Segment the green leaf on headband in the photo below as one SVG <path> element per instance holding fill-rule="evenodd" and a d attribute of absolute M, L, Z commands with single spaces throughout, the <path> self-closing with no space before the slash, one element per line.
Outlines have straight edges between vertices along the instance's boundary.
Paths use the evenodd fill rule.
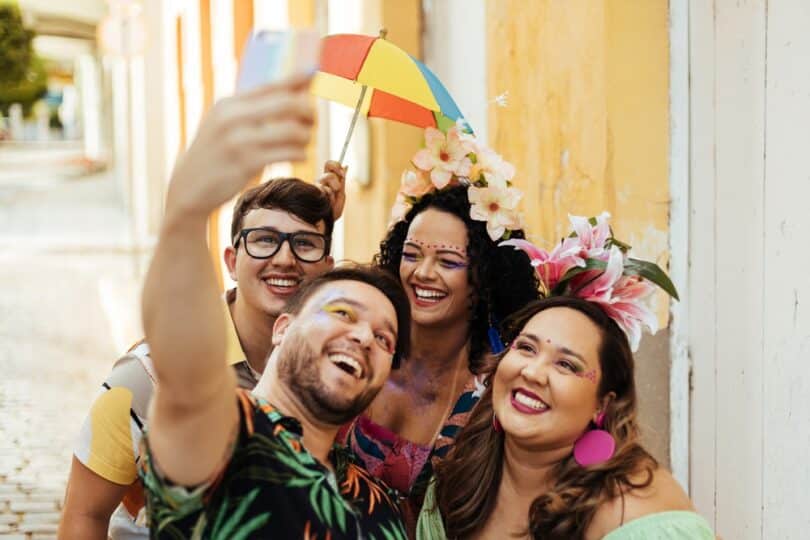
<path fill-rule="evenodd" d="M 636 275 L 648 280 L 659 287 L 676 300 L 680 299 L 676 288 L 665 272 L 656 263 L 630 258 L 626 258 L 624 262 L 623 275 Z M 571 279 L 585 272 L 596 270 L 604 271 L 607 267 L 607 262 L 596 259 L 586 259 L 586 263 L 584 267 L 575 267 L 569 270 L 565 274 L 552 292 L 552 295 L 558 295 L 563 294 L 568 283 Z"/>
<path fill-rule="evenodd" d="M 572 278 L 582 273 L 594 270 L 598 270 L 605 271 L 608 262 L 596 259 L 586 259 L 584 267 L 576 267 L 569 269 L 561 279 L 552 292 L 552 295 L 559 295 L 563 294 L 568 283 Z"/>
<path fill-rule="evenodd" d="M 631 249 L 630 245 L 619 240 L 613 236 L 613 232 L 611 228 L 611 236 L 607 239 L 605 247 L 610 248 L 611 246 L 615 246 L 620 249 L 621 253 L 626 253 Z"/>
<path fill-rule="evenodd" d="M 624 274 L 631 275 L 638 275 L 654 283 L 670 295 L 674 300 L 679 300 L 679 295 L 673 283 L 664 271 L 655 263 L 631 258 L 626 258 L 624 265 Z"/>

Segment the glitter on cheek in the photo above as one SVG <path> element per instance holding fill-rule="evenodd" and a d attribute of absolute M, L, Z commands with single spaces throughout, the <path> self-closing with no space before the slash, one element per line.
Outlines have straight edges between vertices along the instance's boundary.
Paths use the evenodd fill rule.
<path fill-rule="evenodd" d="M 595 384 L 596 382 L 596 371 L 594 370 L 588 370 L 590 371 L 575 373 L 577 377 L 586 379 L 590 381 Z"/>

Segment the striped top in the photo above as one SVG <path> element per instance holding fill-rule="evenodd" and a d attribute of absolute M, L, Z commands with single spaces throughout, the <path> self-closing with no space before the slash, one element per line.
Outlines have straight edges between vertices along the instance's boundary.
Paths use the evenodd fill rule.
<path fill-rule="evenodd" d="M 118 360 L 101 386 L 76 440 L 73 453 L 79 461 L 97 475 L 113 483 L 129 486 L 120 504 L 111 517 L 108 534 L 111 539 L 147 539 L 149 534 L 145 522 L 145 503 L 143 487 L 138 479 L 136 467 L 140 459 L 140 444 L 147 421 L 148 405 L 154 391 L 156 378 L 148 344 L 144 341 L 140 341 Z M 226 361 L 235 370 L 239 387 L 253 389 L 260 376 L 247 362 L 227 306 L 223 303 L 228 322 L 226 328 Z M 229 304 L 236 297 L 229 293 L 225 298 Z"/>

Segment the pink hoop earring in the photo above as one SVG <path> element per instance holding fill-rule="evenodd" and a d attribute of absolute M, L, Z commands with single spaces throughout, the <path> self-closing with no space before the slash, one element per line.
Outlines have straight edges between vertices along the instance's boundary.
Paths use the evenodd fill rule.
<path fill-rule="evenodd" d="M 582 434 L 575 443 L 573 451 L 575 461 L 580 465 L 584 467 L 604 463 L 613 457 L 616 445 L 615 440 L 609 432 L 602 429 L 604 421 L 605 413 L 603 412 L 598 415 L 595 423 L 596 429 L 589 430 Z"/>
<path fill-rule="evenodd" d="M 503 428 L 496 415 L 493 413 L 492 421 L 492 425 L 493 429 L 496 433 L 501 433 L 503 432 Z"/>

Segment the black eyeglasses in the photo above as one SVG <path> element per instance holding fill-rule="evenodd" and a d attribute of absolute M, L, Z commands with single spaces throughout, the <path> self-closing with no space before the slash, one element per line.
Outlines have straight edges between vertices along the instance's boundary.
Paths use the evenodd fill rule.
<path fill-rule="evenodd" d="M 294 256 L 300 261 L 313 263 L 322 260 L 328 252 L 329 243 L 325 235 L 318 233 L 301 231 L 290 233 L 284 233 L 268 227 L 242 229 L 234 241 L 234 247 L 238 247 L 239 240 L 243 240 L 246 252 L 254 259 L 267 259 L 273 256 L 278 252 L 285 241 L 287 241 Z"/>

